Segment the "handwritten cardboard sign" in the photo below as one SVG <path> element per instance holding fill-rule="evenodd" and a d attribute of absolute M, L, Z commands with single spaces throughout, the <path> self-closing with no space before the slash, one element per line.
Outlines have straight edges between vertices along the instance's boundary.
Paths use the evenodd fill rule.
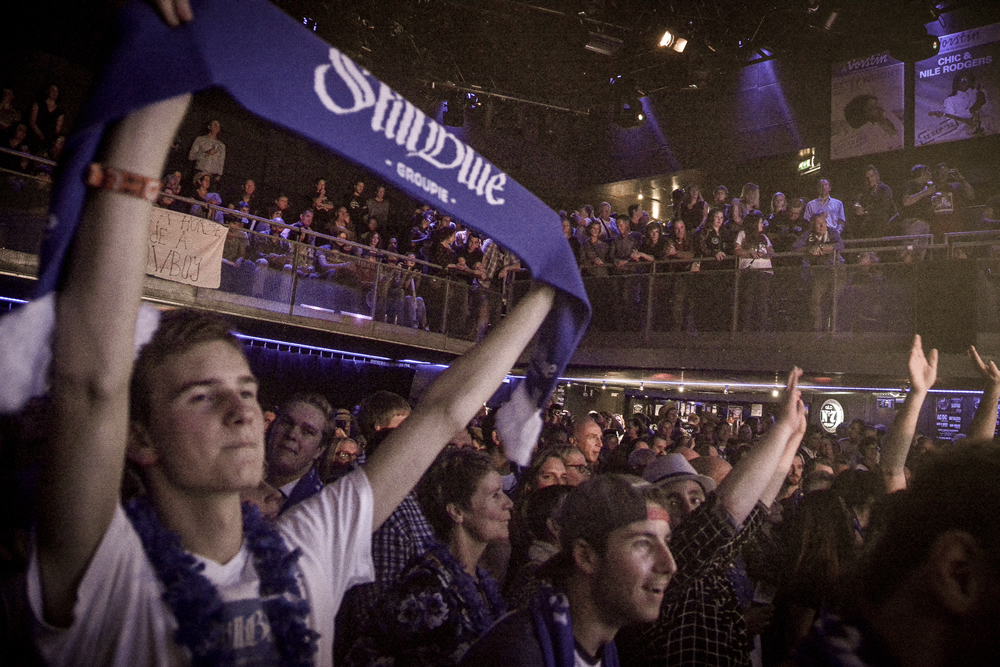
<path fill-rule="evenodd" d="M 219 288 L 221 281 L 221 263 L 227 228 L 209 220 L 161 208 L 153 208 L 149 224 L 146 273 L 164 279 L 207 288 Z"/>

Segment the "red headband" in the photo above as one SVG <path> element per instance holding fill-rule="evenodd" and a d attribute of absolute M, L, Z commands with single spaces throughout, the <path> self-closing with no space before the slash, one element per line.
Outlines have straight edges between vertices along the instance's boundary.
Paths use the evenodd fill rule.
<path fill-rule="evenodd" d="M 660 520 L 670 523 L 670 517 L 668 512 L 663 508 L 658 505 L 649 504 L 647 507 L 647 520 L 653 521 Z"/>

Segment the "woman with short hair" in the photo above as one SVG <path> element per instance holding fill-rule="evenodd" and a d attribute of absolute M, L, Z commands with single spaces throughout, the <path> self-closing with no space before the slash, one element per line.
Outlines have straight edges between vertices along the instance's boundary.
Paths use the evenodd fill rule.
<path fill-rule="evenodd" d="M 503 490 L 502 480 L 487 455 L 472 449 L 444 451 L 417 486 L 417 496 L 425 516 L 433 528 L 438 541 L 406 567 L 398 582 L 381 602 L 370 618 L 346 660 L 349 665 L 391 664 L 440 666 L 457 664 L 472 643 L 507 611 L 497 582 L 477 564 L 490 542 L 507 540 L 512 503 Z"/>

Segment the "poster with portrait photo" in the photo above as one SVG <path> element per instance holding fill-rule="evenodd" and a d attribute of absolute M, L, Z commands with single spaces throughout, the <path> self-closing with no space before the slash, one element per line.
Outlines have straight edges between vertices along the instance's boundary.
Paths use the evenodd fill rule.
<path fill-rule="evenodd" d="M 832 69 L 831 132 L 831 159 L 841 159 L 902 149 L 904 144 L 904 65 L 886 52 L 835 64 Z"/>
<path fill-rule="evenodd" d="M 915 63 L 914 145 L 919 146 L 959 140 L 1000 133 L 1000 87 L 998 83 L 998 45 L 1000 41 L 1000 23 L 939 37 L 941 45 L 938 56 Z"/>

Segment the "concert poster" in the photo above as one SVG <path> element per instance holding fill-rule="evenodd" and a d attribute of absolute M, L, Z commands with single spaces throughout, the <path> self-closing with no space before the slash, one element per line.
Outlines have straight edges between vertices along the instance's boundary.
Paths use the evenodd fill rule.
<path fill-rule="evenodd" d="M 1000 133 L 1000 86 L 998 82 L 998 59 L 1000 55 L 1000 23 L 939 37 L 941 45 L 938 56 L 915 63 L 914 145 L 919 146 L 954 141 Z"/>
<path fill-rule="evenodd" d="M 961 432 L 963 420 L 963 402 L 960 396 L 938 396 L 935 400 L 935 439 L 951 440 Z"/>
<path fill-rule="evenodd" d="M 835 64 L 832 69 L 831 96 L 831 159 L 841 159 L 902 149 L 904 145 L 904 64 L 884 52 Z"/>

